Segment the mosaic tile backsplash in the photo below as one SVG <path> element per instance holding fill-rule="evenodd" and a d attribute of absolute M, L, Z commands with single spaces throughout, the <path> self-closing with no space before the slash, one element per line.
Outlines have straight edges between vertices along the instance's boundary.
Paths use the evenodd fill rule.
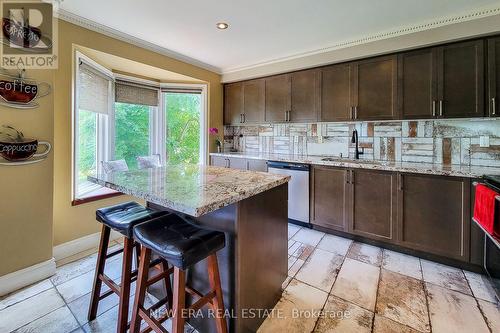
<path fill-rule="evenodd" d="M 254 153 L 258 152 L 309 155 L 333 155 L 354 158 L 354 146 L 351 142 L 351 137 L 354 127 L 358 130 L 360 147 L 364 148 L 364 155 L 360 155 L 360 159 L 412 162 L 422 162 L 442 164 L 455 164 L 479 166 L 493 166 L 500 167 L 500 119 L 460 119 L 456 120 L 433 120 L 411 121 L 331 123 L 306 123 L 274 124 L 250 126 L 225 126 L 224 135 L 224 151 L 236 151 Z M 484 147 L 487 142 L 490 147 Z"/>

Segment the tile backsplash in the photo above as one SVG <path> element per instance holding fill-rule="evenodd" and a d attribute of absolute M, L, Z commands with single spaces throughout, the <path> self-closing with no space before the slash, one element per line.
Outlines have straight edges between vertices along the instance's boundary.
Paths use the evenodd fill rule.
<path fill-rule="evenodd" d="M 224 126 L 224 151 L 254 152 L 313 155 L 354 156 L 354 146 L 351 142 L 351 137 L 354 127 L 358 130 L 360 147 L 364 148 L 364 154 L 359 158 L 391 161 L 420 162 L 500 167 L 500 119 L 459 119 L 455 120 L 431 120 L 372 122 L 327 123 L 295 123 L 246 126 Z M 490 145 L 480 145 L 481 141 Z"/>

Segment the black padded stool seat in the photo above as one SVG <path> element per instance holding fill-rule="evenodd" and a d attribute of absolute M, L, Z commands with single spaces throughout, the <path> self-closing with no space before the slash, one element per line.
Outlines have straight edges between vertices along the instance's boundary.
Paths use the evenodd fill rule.
<path fill-rule="evenodd" d="M 133 234 L 132 231 L 134 226 L 141 223 L 170 213 L 163 211 L 156 211 L 145 207 L 135 202 L 127 202 L 116 205 L 99 209 L 96 212 L 96 219 L 102 223 L 119 232 L 128 238 L 132 238 Z"/>
<path fill-rule="evenodd" d="M 183 270 L 225 247 L 225 236 L 223 232 L 204 229 L 189 223 L 179 216 L 175 214 L 170 214 L 155 219 L 147 223 L 143 223 L 135 226 L 133 230 L 134 238 L 141 244 L 155 252 L 166 260 L 171 264 Z"/>

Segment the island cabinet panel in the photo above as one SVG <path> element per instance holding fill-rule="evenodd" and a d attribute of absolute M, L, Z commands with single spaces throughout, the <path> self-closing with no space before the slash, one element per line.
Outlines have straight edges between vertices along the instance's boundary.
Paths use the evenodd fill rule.
<path fill-rule="evenodd" d="M 484 116 L 484 42 L 480 40 L 447 45 L 437 48 L 438 56 L 438 103 L 439 117 L 448 118 L 471 117 L 480 117 Z"/>
<path fill-rule="evenodd" d="M 353 86 L 354 98 L 354 119 L 359 120 L 380 120 L 397 119 L 397 55 L 393 55 L 360 61 L 353 64 L 354 74 Z"/>
<path fill-rule="evenodd" d="M 290 75 L 284 74 L 285 75 L 280 75 L 269 77 L 265 79 L 265 122 L 283 122 L 288 121 L 290 106 Z"/>
<path fill-rule="evenodd" d="M 400 242 L 403 246 L 454 259 L 469 261 L 470 207 L 470 180 L 461 178 L 410 174 L 399 174 L 399 213 L 398 221 Z"/>
<path fill-rule="evenodd" d="M 256 171 L 267 172 L 268 168 L 267 165 L 267 161 L 263 160 L 249 159 L 247 159 L 247 170 L 254 171 Z"/>
<path fill-rule="evenodd" d="M 265 81 L 261 79 L 243 82 L 243 123 L 248 124 L 256 124 L 264 122 L 265 102 Z"/>
<path fill-rule="evenodd" d="M 500 37 L 495 38 L 488 39 L 488 91 L 487 108 L 489 116 L 497 117 L 500 113 L 499 107 L 500 85 Z"/>
<path fill-rule="evenodd" d="M 353 119 L 352 85 L 352 66 L 349 64 L 342 64 L 326 67 L 321 70 L 321 92 L 320 115 L 320 121 L 349 121 Z"/>
<path fill-rule="evenodd" d="M 240 125 L 243 121 L 243 82 L 238 82 L 236 83 L 228 84 L 224 86 L 224 124 L 231 125 Z"/>
<path fill-rule="evenodd" d="M 314 166 L 312 170 L 311 206 L 311 223 L 317 225 L 340 231 L 347 231 L 347 211 L 349 198 L 348 193 L 349 190 L 348 177 L 349 170 L 345 169 Z"/>
<path fill-rule="evenodd" d="M 388 242 L 392 242 L 396 240 L 397 211 L 396 182 L 397 177 L 395 173 L 370 170 L 365 170 L 358 169 L 354 170 L 350 170 L 350 185 L 349 232 L 365 237 Z"/>
<path fill-rule="evenodd" d="M 301 71 L 290 74 L 291 108 L 288 117 L 288 121 L 297 122 L 304 122 L 317 121 L 318 117 L 320 82 L 320 74 L 319 70 L 304 70 L 306 71 Z"/>
<path fill-rule="evenodd" d="M 418 51 L 403 53 L 398 56 L 398 92 L 399 96 L 398 100 L 401 119 L 428 119 L 436 116 L 437 98 L 437 53 L 435 49 L 424 49 Z"/>

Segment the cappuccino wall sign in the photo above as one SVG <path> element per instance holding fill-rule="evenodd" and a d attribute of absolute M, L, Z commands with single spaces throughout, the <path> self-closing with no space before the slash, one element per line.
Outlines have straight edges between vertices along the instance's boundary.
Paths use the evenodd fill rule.
<path fill-rule="evenodd" d="M 34 80 L 24 78 L 24 72 L 23 72 L 17 77 L 0 73 L 0 105 L 2 105 L 14 108 L 27 109 L 35 108 L 39 106 L 35 99 L 48 95 L 51 90 L 50 84 L 43 82 L 37 82 Z"/>
<path fill-rule="evenodd" d="M 25 138 L 23 133 L 10 126 L 5 126 L 5 125 L 0 128 L 0 165 L 23 165 L 36 163 L 45 160 L 51 150 L 51 144 L 48 142 L 36 140 L 38 139 Z M 39 147 L 44 147 L 43 152 L 38 153 Z"/>

